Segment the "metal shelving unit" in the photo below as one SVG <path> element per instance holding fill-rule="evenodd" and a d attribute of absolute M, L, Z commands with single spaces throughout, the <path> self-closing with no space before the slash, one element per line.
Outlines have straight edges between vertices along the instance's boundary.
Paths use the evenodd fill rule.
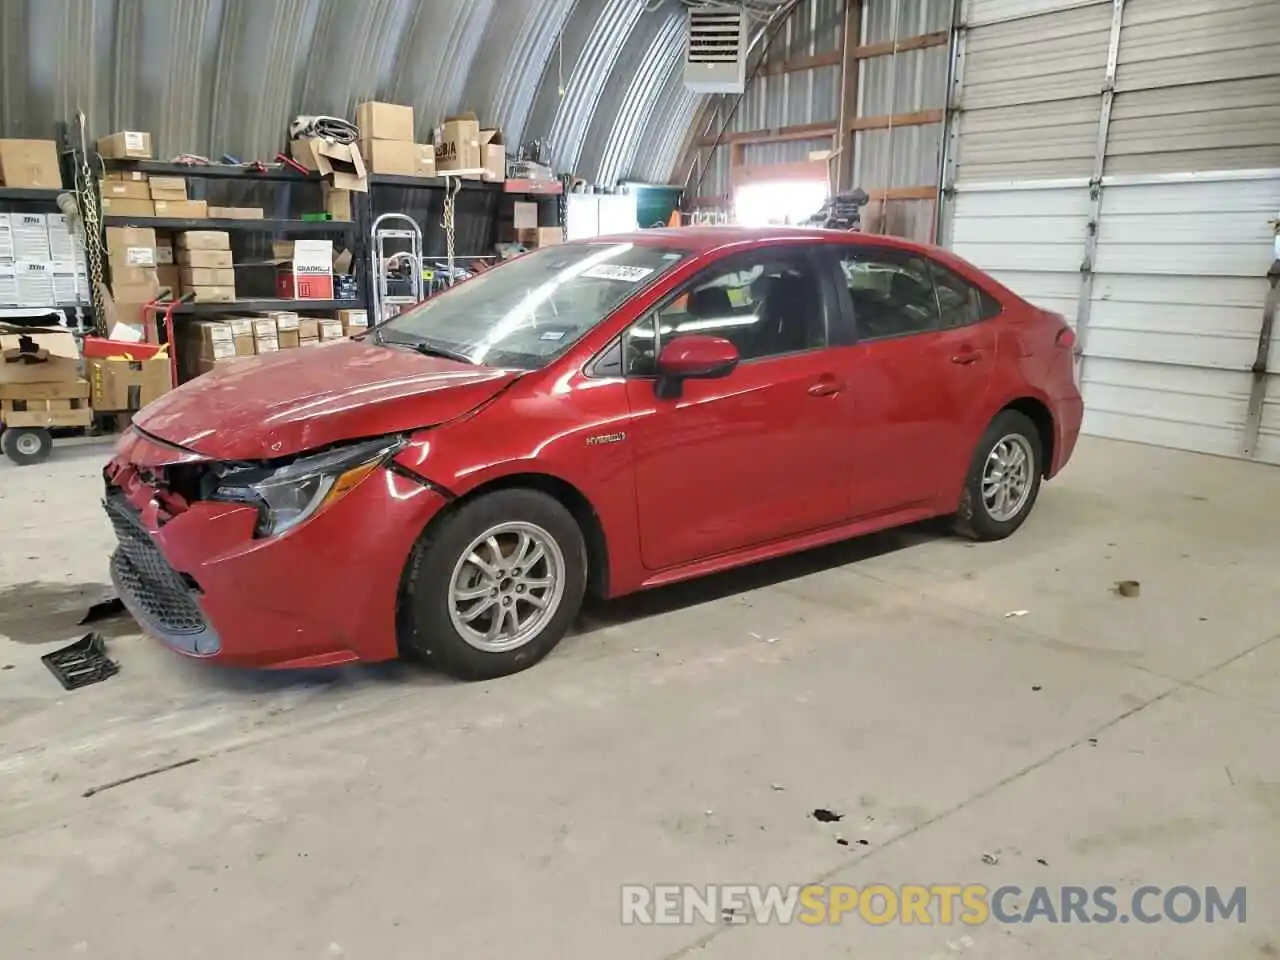
<path fill-rule="evenodd" d="M 236 179 L 252 181 L 278 182 L 319 183 L 319 175 L 314 173 L 304 175 L 284 164 L 266 164 L 259 168 L 253 165 L 215 164 L 187 164 L 162 161 L 124 158 L 103 158 L 103 166 L 108 170 L 141 172 L 149 176 L 178 176 L 208 179 Z"/>
<path fill-rule="evenodd" d="M 206 230 L 279 233 L 286 234 L 330 234 L 351 232 L 354 228 L 353 221 L 314 221 L 294 219 L 254 219 L 170 218 L 118 215 L 107 215 L 103 218 L 106 226 L 150 227 L 159 230 L 192 231 Z"/>

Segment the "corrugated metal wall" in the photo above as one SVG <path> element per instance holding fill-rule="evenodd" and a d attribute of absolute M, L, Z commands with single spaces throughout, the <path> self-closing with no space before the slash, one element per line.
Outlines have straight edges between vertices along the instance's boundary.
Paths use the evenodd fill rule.
<path fill-rule="evenodd" d="M 842 81 L 839 63 L 782 73 L 762 72 L 743 95 L 725 131 L 729 135 L 810 125 L 837 125 L 839 118 Z M 849 112 L 863 118 L 939 111 L 945 106 L 949 51 L 945 44 L 858 59 L 858 99 Z M 857 131 L 851 156 L 835 161 L 852 165 L 854 184 L 872 193 L 888 189 L 937 184 L 943 124 L 936 122 Z M 863 0 L 858 45 L 872 46 L 949 30 L 952 16 L 952 0 Z M 840 51 L 844 26 L 845 0 L 805 0 L 780 32 L 770 52 L 770 61 L 799 61 Z M 888 232 L 928 240 L 935 220 L 933 201 L 892 199 L 882 208 Z M 812 151 L 833 148 L 829 135 L 811 139 L 746 144 L 741 161 L 750 165 L 805 161 Z M 727 144 L 717 148 L 693 170 L 688 192 L 695 197 L 725 197 L 731 193 L 730 151 Z M 722 128 L 724 115 L 735 108 L 736 97 L 713 98 L 716 115 L 708 127 L 712 136 Z"/>
<path fill-rule="evenodd" d="M 271 157 L 284 143 L 287 122 L 300 112 L 350 116 L 356 102 L 371 97 L 414 105 L 420 140 L 448 113 L 467 108 L 506 131 L 509 143 L 548 137 L 558 157 L 584 176 L 666 178 L 696 104 L 678 82 L 684 33 L 671 29 L 684 10 L 678 0 L 647 4 L 636 0 L 1 0 L 0 5 L 0 136 L 51 137 L 56 123 L 83 109 L 95 135 L 123 128 L 150 130 L 162 158 L 187 151 L 210 156 Z M 645 121 L 656 113 L 670 121 L 651 129 Z"/>
<path fill-rule="evenodd" d="M 1261 382 L 1261 423 L 1250 426 L 1247 414 L 1255 382 L 1249 369 L 1256 353 L 1280 200 L 1280 71 L 1280 3 L 1270 0 L 968 0 L 960 49 L 947 179 L 956 189 L 943 234 L 955 249 L 1033 301 L 1062 313 L 1077 324 L 1083 350 L 1079 374 L 1086 403 L 1085 430 L 1094 434 L 1280 463 L 1280 348 L 1272 347 L 1269 374 Z"/>

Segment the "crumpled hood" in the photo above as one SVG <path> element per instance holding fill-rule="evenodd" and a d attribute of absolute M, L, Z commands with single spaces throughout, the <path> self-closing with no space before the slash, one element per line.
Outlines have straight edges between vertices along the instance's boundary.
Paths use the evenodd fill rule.
<path fill-rule="evenodd" d="M 378 346 L 360 341 L 338 341 L 331 345 L 291 349 L 242 360 L 200 376 L 156 400 L 134 417 L 133 423 L 147 434 L 218 460 L 257 460 L 287 456 L 350 439 L 367 437 L 441 424 L 464 414 L 488 400 L 515 379 L 520 373 L 420 355 L 408 350 Z"/>

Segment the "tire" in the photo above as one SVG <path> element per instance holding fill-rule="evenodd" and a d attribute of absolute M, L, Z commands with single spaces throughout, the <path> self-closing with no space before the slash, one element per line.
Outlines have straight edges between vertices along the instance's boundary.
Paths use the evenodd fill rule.
<path fill-rule="evenodd" d="M 519 672 L 536 664 L 560 642 L 579 612 L 587 583 L 588 559 L 583 533 L 569 511 L 555 499 L 536 490 L 514 488 L 495 491 L 467 503 L 426 531 L 411 555 L 405 575 L 397 621 L 401 650 L 461 680 L 490 679 Z M 528 545 L 524 556 L 533 559 L 532 565 L 523 569 L 515 564 L 519 547 L 536 543 L 542 554 Z M 506 561 L 496 559 L 488 538 L 493 537 Z M 490 630 L 497 615 L 503 616 L 496 635 Z M 545 603 L 541 609 L 533 602 L 539 598 Z"/>
<path fill-rule="evenodd" d="M 48 458 L 52 450 L 52 438 L 48 430 L 40 428 L 6 428 L 0 438 L 0 443 L 3 447 L 3 452 L 11 461 L 20 466 L 34 465 L 42 462 Z"/>
<path fill-rule="evenodd" d="M 1005 410 L 996 416 L 982 436 L 967 474 L 958 511 L 952 525 L 957 534 L 979 541 L 993 541 L 1008 537 L 1020 527 L 1030 513 L 1037 499 L 1043 472 L 1043 447 L 1038 429 L 1028 417 L 1014 410 Z M 995 498 L 984 496 L 984 488 L 989 494 L 992 489 L 992 476 L 987 464 L 999 451 L 1013 456 L 1015 464 L 1021 459 L 1025 468 L 1025 485 L 1020 487 L 1013 481 L 1017 504 L 1008 504 L 1003 511 Z M 993 463 L 993 472 L 1000 469 Z"/>

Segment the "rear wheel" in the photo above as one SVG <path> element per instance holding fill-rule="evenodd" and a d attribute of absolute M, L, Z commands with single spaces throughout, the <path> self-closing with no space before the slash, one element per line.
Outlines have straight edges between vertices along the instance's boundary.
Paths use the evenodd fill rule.
<path fill-rule="evenodd" d="M 1014 410 L 1004 410 L 993 419 L 978 445 L 966 479 L 959 510 L 954 521 L 955 532 L 976 540 L 986 541 L 1003 539 L 1018 529 L 1031 511 L 1037 498 L 1041 480 L 1043 447 L 1037 427 L 1027 416 Z"/>
<path fill-rule="evenodd" d="M 459 679 L 480 680 L 514 673 L 536 664 L 563 638 L 580 609 L 587 578 L 587 556 L 583 535 L 572 515 L 555 498 L 527 489 L 507 489 L 488 494 L 466 504 L 426 534 L 411 559 L 402 602 L 400 638 L 403 648 Z"/>
<path fill-rule="evenodd" d="M 0 438 L 0 443 L 6 456 L 17 465 L 32 465 L 42 462 L 48 458 L 52 449 L 52 438 L 48 430 L 40 428 L 6 428 Z"/>

